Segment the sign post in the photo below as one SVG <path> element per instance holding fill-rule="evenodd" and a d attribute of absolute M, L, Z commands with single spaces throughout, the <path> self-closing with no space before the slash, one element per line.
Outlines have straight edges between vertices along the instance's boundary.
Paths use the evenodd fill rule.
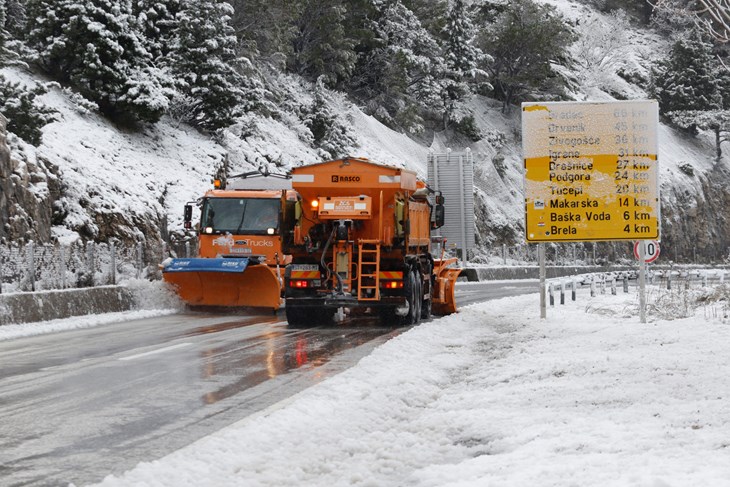
<path fill-rule="evenodd" d="M 537 257 L 540 262 L 540 319 L 544 320 L 547 316 L 547 303 L 545 303 L 545 244 L 537 244 Z"/>
<path fill-rule="evenodd" d="M 658 105 L 656 101 L 640 100 L 611 102 L 531 102 L 522 104 L 526 239 L 528 243 L 637 240 L 659 240 L 660 218 L 658 171 Z"/>
<path fill-rule="evenodd" d="M 645 286 L 646 282 L 646 242 L 642 240 L 638 242 L 638 250 L 640 270 L 639 275 L 639 296 L 640 318 L 640 323 L 646 323 L 646 290 Z"/>

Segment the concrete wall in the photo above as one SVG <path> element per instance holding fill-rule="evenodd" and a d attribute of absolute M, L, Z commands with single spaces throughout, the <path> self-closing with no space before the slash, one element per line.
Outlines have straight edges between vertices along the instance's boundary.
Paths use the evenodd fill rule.
<path fill-rule="evenodd" d="M 133 291 L 123 286 L 103 286 L 100 287 L 24 293 L 0 294 L 0 325 L 36 322 L 84 315 L 126 311 L 136 308 L 136 301 Z M 520 267 L 500 267 L 466 268 L 462 273 L 462 278 L 472 281 L 522 279 L 539 279 L 539 266 L 522 266 Z M 549 265 L 546 269 L 547 279 L 589 273 L 628 270 L 636 270 L 637 267 L 625 267 L 613 266 L 609 267 L 589 266 L 557 267 Z M 652 266 L 654 270 L 669 269 L 669 266 Z"/>
<path fill-rule="evenodd" d="M 91 314 L 126 311 L 132 309 L 135 301 L 132 293 L 128 288 L 121 286 L 105 286 L 93 288 L 75 289 L 29 293 L 16 293 L 0 295 L 0 325 L 43 321 Z"/>

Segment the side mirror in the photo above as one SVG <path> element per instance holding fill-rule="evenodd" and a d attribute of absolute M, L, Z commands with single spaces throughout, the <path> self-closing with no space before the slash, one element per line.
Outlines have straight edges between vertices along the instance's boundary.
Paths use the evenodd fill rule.
<path fill-rule="evenodd" d="M 184 228 L 189 231 L 192 227 L 192 205 L 188 204 L 187 203 L 184 207 Z"/>
<path fill-rule="evenodd" d="M 432 226 L 433 229 L 441 228 L 445 222 L 445 208 L 443 204 L 436 204 L 434 208 L 434 220 Z"/>

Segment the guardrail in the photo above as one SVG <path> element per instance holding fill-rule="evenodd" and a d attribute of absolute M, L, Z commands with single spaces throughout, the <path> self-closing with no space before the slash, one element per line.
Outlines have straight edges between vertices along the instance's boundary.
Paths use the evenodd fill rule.
<path fill-rule="evenodd" d="M 546 264 L 568 266 L 617 264 L 624 265 L 631 264 L 636 262 L 633 252 L 633 242 L 591 242 L 587 243 L 554 243 L 546 244 Z M 537 244 L 528 244 L 508 245 L 504 244 L 491 246 L 481 250 L 482 254 L 469 258 L 469 264 L 508 265 L 538 263 Z M 704 265 L 730 264 L 730 246 L 726 246 L 724 250 L 690 249 L 692 251 L 679 255 L 675 249 L 662 251 L 661 262 L 665 263 L 672 262 L 676 263 Z"/>
<path fill-rule="evenodd" d="M 619 284 L 625 293 L 629 293 L 629 283 L 638 279 L 638 271 L 624 271 L 595 273 L 564 278 L 555 278 L 547 280 L 547 292 L 550 306 L 555 306 L 558 294 L 560 304 L 565 304 L 566 296 L 566 291 L 570 291 L 572 302 L 577 300 L 577 288 L 590 285 L 590 293 L 593 298 L 597 293 L 604 294 L 610 290 L 611 294 L 616 295 Z M 649 285 L 656 285 L 660 288 L 665 288 L 669 291 L 676 287 L 688 289 L 693 285 L 704 287 L 724 284 L 730 281 L 730 271 L 725 269 L 669 269 L 667 270 L 651 270 L 647 272 L 646 278 Z"/>

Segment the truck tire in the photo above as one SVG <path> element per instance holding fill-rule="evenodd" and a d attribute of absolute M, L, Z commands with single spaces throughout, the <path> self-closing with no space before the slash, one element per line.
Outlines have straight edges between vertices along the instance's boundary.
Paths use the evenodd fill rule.
<path fill-rule="evenodd" d="M 313 320 L 306 308 L 297 307 L 295 306 L 285 305 L 285 312 L 289 328 L 308 328 L 316 326 L 316 320 Z"/>
<path fill-rule="evenodd" d="M 420 273 L 417 269 L 413 269 L 412 273 L 414 278 L 415 288 L 414 302 L 415 306 L 413 312 L 414 313 L 413 320 L 413 324 L 420 324 L 422 316 L 423 292 L 423 285 Z"/>
<path fill-rule="evenodd" d="M 409 309 L 406 315 L 400 316 L 395 313 L 395 308 L 388 307 L 380 309 L 379 313 L 381 324 L 385 326 L 406 326 L 418 324 L 422 313 L 421 303 L 423 294 L 417 271 L 411 269 L 406 275 L 403 289 Z"/>
<path fill-rule="evenodd" d="M 416 276 L 416 272 L 412 269 L 408 274 L 404 289 L 409 308 L 408 312 L 405 316 L 399 317 L 399 325 L 404 326 L 413 325 L 417 324 L 420 319 L 419 281 Z"/>
<path fill-rule="evenodd" d="M 421 315 L 421 319 L 430 319 L 432 314 L 432 302 L 431 298 L 427 298 L 429 299 L 424 299 L 422 302 Z"/>

